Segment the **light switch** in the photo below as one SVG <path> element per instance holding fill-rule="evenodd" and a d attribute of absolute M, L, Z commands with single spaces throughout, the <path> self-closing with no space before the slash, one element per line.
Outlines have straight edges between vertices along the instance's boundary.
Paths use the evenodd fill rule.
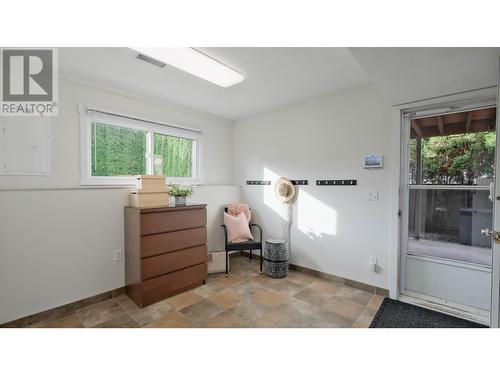
<path fill-rule="evenodd" d="M 367 191 L 366 194 L 366 199 L 370 201 L 378 201 L 378 190 L 374 190 L 372 191 Z"/>

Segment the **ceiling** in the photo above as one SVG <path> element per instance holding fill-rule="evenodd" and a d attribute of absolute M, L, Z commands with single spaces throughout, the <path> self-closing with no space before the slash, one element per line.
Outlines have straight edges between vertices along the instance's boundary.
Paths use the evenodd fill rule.
<path fill-rule="evenodd" d="M 243 73 L 246 77 L 243 82 L 228 88 L 222 88 L 171 66 L 162 69 L 134 58 L 137 53 L 127 48 L 59 48 L 60 70 L 103 81 L 121 88 L 127 89 L 231 119 L 238 119 L 325 94 L 344 90 L 368 83 L 370 79 L 347 48 L 198 48 L 208 55 Z"/>
<path fill-rule="evenodd" d="M 496 85 L 500 48 L 284 48 L 228 48 L 199 48 L 204 53 L 245 74 L 245 81 L 227 88 L 223 88 L 168 65 L 162 69 L 137 59 L 134 51 L 127 48 L 59 48 L 60 70 L 99 80 L 112 85 L 231 119 L 239 119 L 250 116 L 326 94 L 338 92 L 373 82 L 393 105 L 409 102 Z"/>
<path fill-rule="evenodd" d="M 349 48 L 373 81 L 388 98 L 393 105 L 400 104 L 497 85 L 498 64 L 500 53 L 500 48 Z"/>

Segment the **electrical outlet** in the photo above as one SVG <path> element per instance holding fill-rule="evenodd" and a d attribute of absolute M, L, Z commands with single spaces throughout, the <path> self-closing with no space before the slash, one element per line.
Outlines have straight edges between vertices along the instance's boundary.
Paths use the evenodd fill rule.
<path fill-rule="evenodd" d="M 121 249 L 117 249 L 116 251 L 115 249 L 114 256 L 114 260 L 117 261 L 122 261 L 123 259 L 123 253 Z"/>
<path fill-rule="evenodd" d="M 377 272 L 377 261 L 378 261 L 377 257 L 371 256 L 369 258 L 369 267 L 370 271 L 375 272 Z"/>

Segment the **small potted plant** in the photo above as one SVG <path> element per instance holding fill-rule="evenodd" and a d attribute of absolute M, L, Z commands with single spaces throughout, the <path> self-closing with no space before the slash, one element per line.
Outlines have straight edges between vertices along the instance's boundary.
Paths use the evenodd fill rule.
<path fill-rule="evenodd" d="M 169 189 L 169 193 L 170 195 L 175 197 L 175 205 L 178 206 L 182 205 L 186 205 L 186 198 L 191 196 L 193 192 L 193 190 L 191 186 L 187 185 L 177 185 L 173 184 L 175 185 L 170 185 Z"/>

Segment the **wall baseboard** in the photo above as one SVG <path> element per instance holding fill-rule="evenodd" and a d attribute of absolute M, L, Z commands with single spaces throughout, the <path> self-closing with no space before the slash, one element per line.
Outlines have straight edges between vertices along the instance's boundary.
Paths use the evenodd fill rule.
<path fill-rule="evenodd" d="M 330 281 L 338 283 L 358 289 L 370 292 L 381 296 L 388 297 L 389 295 L 389 291 L 388 289 L 376 287 L 372 285 L 345 278 L 339 276 L 333 275 L 319 271 L 296 265 L 290 263 L 290 269 L 298 271 L 307 274 Z"/>
<path fill-rule="evenodd" d="M 330 281 L 352 287 L 358 289 L 370 292 L 381 296 L 388 297 L 389 295 L 389 291 L 388 289 L 376 287 L 372 285 L 330 274 L 304 267 L 293 264 L 289 264 L 289 268 L 306 274 Z M 253 254 L 252 257 L 258 259 L 261 257 L 257 254 Z M 249 257 L 249 253 L 242 252 L 241 255 Z"/>
<path fill-rule="evenodd" d="M 0 324 L 0 328 L 22 328 L 44 321 L 48 322 L 57 320 L 74 314 L 77 310 L 95 303 L 101 302 L 115 297 L 124 293 L 125 289 L 126 288 L 122 287 L 113 290 L 89 297 L 64 305 L 47 310 L 21 318 L 6 323 Z"/>

